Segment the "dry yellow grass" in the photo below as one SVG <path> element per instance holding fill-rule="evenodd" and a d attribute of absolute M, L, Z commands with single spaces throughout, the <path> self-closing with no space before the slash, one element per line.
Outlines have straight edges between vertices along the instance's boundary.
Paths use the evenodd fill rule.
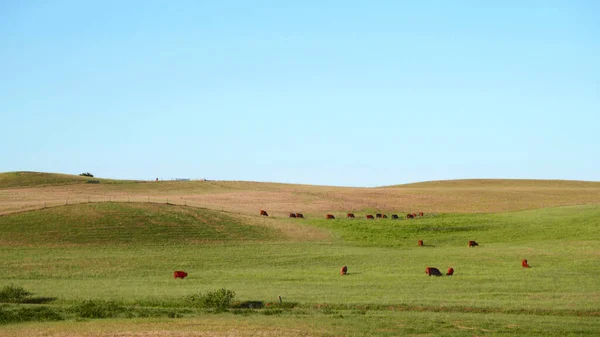
<path fill-rule="evenodd" d="M 395 212 L 500 212 L 561 206 L 600 203 L 600 182 L 544 180 L 474 180 L 437 181 L 377 188 L 358 188 L 229 181 L 149 182 L 123 182 L 116 184 L 73 184 L 49 186 L 0 188 L 0 214 L 72 203 L 108 201 L 144 201 L 180 204 L 254 215 L 261 209 L 268 210 L 271 216 L 285 217 L 291 212 L 301 212 L 310 216 L 322 216 L 325 212 L 370 211 Z"/>
<path fill-rule="evenodd" d="M 190 319 L 137 319 L 102 321 L 98 320 L 73 324 L 72 322 L 28 323 L 3 327 L 0 331 L 1 336 L 9 337 L 13 336 L 76 337 L 118 337 L 133 336 L 137 337 L 150 336 L 185 337 L 196 337 L 215 336 L 220 337 L 283 336 L 287 337 L 304 336 L 313 336 L 310 326 L 303 322 L 294 321 L 295 327 L 284 327 L 274 319 L 261 317 L 261 323 L 253 323 L 252 318 L 240 317 L 221 317 L 217 319 L 207 316 Z"/>

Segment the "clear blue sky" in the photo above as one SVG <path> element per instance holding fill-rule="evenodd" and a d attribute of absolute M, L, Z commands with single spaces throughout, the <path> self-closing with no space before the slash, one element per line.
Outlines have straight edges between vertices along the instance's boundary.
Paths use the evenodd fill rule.
<path fill-rule="evenodd" d="M 430 180 L 469 178 L 522 178 L 600 180 L 600 2 L 592 1 L 292 1 L 88 1 L 0 0 L 0 172 L 23 170 L 79 174 L 88 170 L 99 177 L 141 179 L 199 178 L 358 186 L 373 186 Z"/>

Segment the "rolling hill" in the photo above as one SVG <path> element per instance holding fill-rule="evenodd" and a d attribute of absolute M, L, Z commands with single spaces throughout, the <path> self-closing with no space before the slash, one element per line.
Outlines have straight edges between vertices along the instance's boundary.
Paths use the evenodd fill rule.
<path fill-rule="evenodd" d="M 300 212 L 318 217 L 327 212 L 374 212 L 378 211 L 399 213 L 415 211 L 453 213 L 481 213 L 514 211 L 552 207 L 600 203 L 600 182 L 548 180 L 516 180 L 486 179 L 438 181 L 374 188 L 337 187 L 256 182 L 228 181 L 173 181 L 145 182 L 102 180 L 97 184 L 88 184 L 86 177 L 40 173 L 13 172 L 0 174 L 0 214 L 4 214 L 49 206 L 88 202 L 121 201 L 172 203 L 253 215 L 263 208 L 281 218 L 291 212 Z"/>

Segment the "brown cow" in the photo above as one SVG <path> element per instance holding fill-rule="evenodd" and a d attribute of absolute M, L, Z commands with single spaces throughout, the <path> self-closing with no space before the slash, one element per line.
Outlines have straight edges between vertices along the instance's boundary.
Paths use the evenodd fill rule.
<path fill-rule="evenodd" d="M 474 241 L 469 241 L 468 243 L 468 247 L 473 247 L 478 246 L 478 243 Z"/>
<path fill-rule="evenodd" d="M 398 215 L 396 214 L 392 214 L 391 217 L 393 219 L 399 219 Z"/>
<path fill-rule="evenodd" d="M 448 276 L 452 276 L 454 272 L 454 269 L 453 268 L 449 268 L 446 275 Z"/>
<path fill-rule="evenodd" d="M 388 218 L 388 216 L 384 214 L 383 213 L 382 218 Z"/>
<path fill-rule="evenodd" d="M 422 217 L 424 216 L 424 213 L 423 212 L 419 212 L 419 214 L 418 215 Z"/>
<path fill-rule="evenodd" d="M 343 266 L 340 271 L 340 275 L 346 275 L 347 273 L 347 266 Z"/>
<path fill-rule="evenodd" d="M 268 213 L 266 211 L 262 210 L 260 210 L 260 215 L 263 216 L 268 216 Z"/>
<path fill-rule="evenodd" d="M 417 214 L 416 213 L 412 213 L 413 218 L 416 218 L 417 216 Z"/>
<path fill-rule="evenodd" d="M 443 275 L 439 270 L 439 269 L 432 267 L 427 267 L 426 270 L 426 274 L 429 276 L 443 276 Z"/>
<path fill-rule="evenodd" d="M 295 216 L 296 214 L 296 218 L 304 218 L 303 214 L 301 213 L 296 213 Z"/>
<path fill-rule="evenodd" d="M 522 267 L 525 268 L 530 268 L 529 264 L 528 266 L 528 261 L 525 259 L 523 259 L 522 262 Z"/>
<path fill-rule="evenodd" d="M 292 218 L 296 218 L 296 214 L 294 213 L 289 213 L 289 217 Z"/>
<path fill-rule="evenodd" d="M 355 218 L 355 215 L 352 213 L 347 213 L 347 218 Z"/>
<path fill-rule="evenodd" d="M 374 216 L 370 214 L 368 214 L 367 216 L 366 214 L 366 219 L 374 219 Z"/>
<path fill-rule="evenodd" d="M 380 213 L 376 213 L 376 218 L 382 218 L 382 214 Z"/>
<path fill-rule="evenodd" d="M 423 240 L 418 240 L 418 246 L 423 246 L 424 244 L 423 245 Z"/>
<path fill-rule="evenodd" d="M 180 278 L 183 279 L 186 277 L 187 277 L 188 273 L 187 273 L 183 271 L 174 271 L 174 279 Z"/>
<path fill-rule="evenodd" d="M 334 215 L 330 214 L 327 214 L 326 217 L 326 219 L 335 219 Z"/>
<path fill-rule="evenodd" d="M 414 218 L 413 214 L 410 214 L 410 213 L 406 215 L 407 220 L 408 219 L 410 219 Z"/>

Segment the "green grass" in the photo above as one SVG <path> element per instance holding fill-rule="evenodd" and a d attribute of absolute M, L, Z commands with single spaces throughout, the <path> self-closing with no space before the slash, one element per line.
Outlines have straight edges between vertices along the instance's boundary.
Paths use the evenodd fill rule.
<path fill-rule="evenodd" d="M 279 232 L 262 226 L 247 226 L 241 218 L 218 212 L 186 207 L 148 204 L 106 203 L 67 206 L 0 217 L 0 288 L 13 283 L 39 296 L 57 298 L 49 305 L 57 310 L 82 304 L 89 300 L 115 302 L 115 308 L 130 306 L 159 309 L 187 309 L 182 302 L 187 296 L 223 288 L 234 290 L 239 301 L 277 302 L 279 294 L 285 303 L 296 302 L 297 307 L 287 310 L 264 309 L 206 316 L 195 311 L 185 314 L 182 320 L 164 321 L 153 319 L 121 323 L 133 330 L 147 328 L 151 331 L 171 328 L 206 325 L 208 331 L 227 331 L 242 326 L 255 334 L 277 329 L 272 335 L 300 336 L 303 330 L 315 335 L 476 335 L 537 335 L 541 336 L 596 335 L 600 332 L 600 271 L 597 267 L 600 256 L 600 206 L 578 206 L 493 214 L 430 214 L 415 220 L 309 219 L 291 222 L 323 228 L 333 233 L 333 242 L 290 241 Z M 87 328 L 65 315 L 67 322 L 29 324 L 0 328 L 0 334 L 7 335 L 50 329 L 81 331 Z M 456 269 L 454 277 L 427 277 L 424 272 L 426 266 Z M 118 319 L 109 319 L 109 323 L 93 323 L 108 334 Z M 190 274 L 185 280 L 173 280 L 173 270 L 184 270 Z M 521 269 L 520 260 L 527 257 L 533 268 Z M 342 265 L 349 266 L 349 275 L 341 277 L 338 272 Z M 476 240 L 481 246 L 468 249 L 467 240 Z M 425 240 L 426 247 L 416 247 L 419 239 Z"/>

